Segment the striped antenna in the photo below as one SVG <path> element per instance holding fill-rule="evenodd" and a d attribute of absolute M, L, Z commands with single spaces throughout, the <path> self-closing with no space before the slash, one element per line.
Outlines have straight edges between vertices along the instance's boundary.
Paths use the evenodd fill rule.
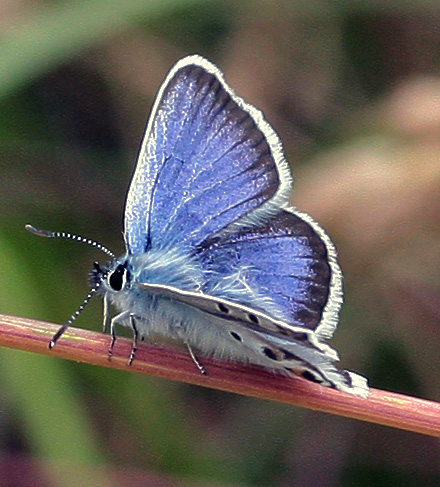
<path fill-rule="evenodd" d="M 52 349 L 56 344 L 58 340 L 64 333 L 76 320 L 96 293 L 102 281 L 91 289 L 82 303 L 71 316 L 67 322 L 59 328 L 53 337 L 49 344 L 49 348 Z"/>
<path fill-rule="evenodd" d="M 78 241 L 94 247 L 100 250 L 106 254 L 110 257 L 114 259 L 116 258 L 115 254 L 109 249 L 102 244 L 96 241 L 74 234 L 63 232 L 54 232 L 37 228 L 29 224 L 25 225 L 25 227 L 28 231 L 38 236 L 49 238 L 63 238 Z"/>

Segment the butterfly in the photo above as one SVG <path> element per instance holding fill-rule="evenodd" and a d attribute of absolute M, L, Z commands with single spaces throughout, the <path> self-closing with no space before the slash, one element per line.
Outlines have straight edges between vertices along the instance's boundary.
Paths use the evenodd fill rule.
<path fill-rule="evenodd" d="M 115 325 L 119 324 L 132 328 L 134 339 L 130 362 L 134 359 L 138 340 L 153 336 L 173 338 L 185 344 L 201 373 L 206 371 L 194 352 L 219 358 L 254 364 L 289 375 L 298 374 L 312 381 L 363 397 L 368 395 L 367 380 L 358 374 L 336 368 L 339 354 L 325 342 L 334 334 L 343 300 L 342 277 L 335 248 L 327 234 L 310 216 L 295 209 L 289 203 L 293 182 L 279 137 L 260 111 L 237 96 L 226 82 L 222 73 L 213 63 L 196 54 L 179 60 L 170 71 L 159 90 L 149 118 L 126 199 L 124 219 L 125 255 L 118 257 L 100 243 L 71 234 L 41 230 L 27 224 L 27 229 L 40 236 L 76 239 L 93 245 L 107 254 L 111 260 L 104 267 L 96 263 L 91 275 L 92 288 L 84 302 L 52 339 L 51 348 L 80 313 L 93 295 L 98 294 L 103 298 L 104 330 L 109 327 L 112 338 L 110 355 L 116 339 Z M 111 305 L 119 312 L 110 318 Z"/>

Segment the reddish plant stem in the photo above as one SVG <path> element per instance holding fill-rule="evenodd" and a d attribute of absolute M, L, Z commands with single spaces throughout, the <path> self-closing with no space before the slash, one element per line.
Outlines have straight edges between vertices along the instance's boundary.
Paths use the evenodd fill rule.
<path fill-rule="evenodd" d="M 256 367 L 220 361 L 202 357 L 201 360 L 208 373 L 204 375 L 200 374 L 186 351 L 169 347 L 143 344 L 139 347 L 135 360 L 130 367 L 128 361 L 132 345 L 130 340 L 123 338 L 117 340 L 111 361 L 109 361 L 107 352 L 111 337 L 104 334 L 76 328 L 71 328 L 60 340 L 54 349 L 49 350 L 48 344 L 60 325 L 24 318 L 0 314 L 0 345 L 9 347 L 97 365 L 157 376 L 226 391 L 285 403 L 347 417 L 389 426 L 433 436 L 440 437 L 440 404 L 438 403 L 404 395 L 373 389 L 367 400 L 315 384 L 300 378 L 293 379 L 274 374 Z"/>

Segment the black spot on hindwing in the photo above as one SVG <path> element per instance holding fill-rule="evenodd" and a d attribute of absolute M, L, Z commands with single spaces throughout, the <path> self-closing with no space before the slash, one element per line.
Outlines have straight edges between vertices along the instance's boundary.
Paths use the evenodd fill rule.
<path fill-rule="evenodd" d="M 259 320 L 257 316 L 255 314 L 249 313 L 248 315 L 248 319 L 251 320 L 249 321 L 257 325 L 259 324 Z"/>
<path fill-rule="evenodd" d="M 276 353 L 270 348 L 268 347 L 263 347 L 262 350 L 263 354 L 270 359 L 275 361 L 279 360 Z"/>
<path fill-rule="evenodd" d="M 222 303 L 217 303 L 218 309 L 223 313 L 228 314 L 229 312 L 229 308 L 225 305 Z"/>
<path fill-rule="evenodd" d="M 237 333 L 233 331 L 230 331 L 230 335 L 236 340 L 240 342 L 242 341 L 242 337 Z"/>

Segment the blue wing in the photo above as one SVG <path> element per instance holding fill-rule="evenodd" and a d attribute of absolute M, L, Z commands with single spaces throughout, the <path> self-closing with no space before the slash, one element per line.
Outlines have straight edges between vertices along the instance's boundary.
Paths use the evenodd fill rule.
<path fill-rule="evenodd" d="M 337 261 L 335 248 L 321 227 L 307 215 L 293 210 L 282 210 L 267 223 L 242 228 L 237 231 L 223 234 L 207 240 L 197 250 L 199 259 L 207 275 L 207 281 L 203 290 L 205 294 L 221 297 L 263 311 L 277 319 L 294 326 L 305 327 L 315 331 L 316 336 L 321 339 L 330 338 L 336 327 L 342 300 L 342 275 Z"/>
<path fill-rule="evenodd" d="M 262 113 L 236 96 L 224 80 L 221 72 L 210 62 L 198 56 L 190 56 L 179 61 L 170 72 L 159 91 L 149 120 L 126 201 L 125 220 L 125 236 L 129 252 L 134 255 L 149 249 L 167 249 L 178 247 L 183 250 L 192 248 L 232 223 L 250 218 L 253 222 L 261 221 L 288 199 L 292 181 L 278 136 L 263 118 Z"/>

